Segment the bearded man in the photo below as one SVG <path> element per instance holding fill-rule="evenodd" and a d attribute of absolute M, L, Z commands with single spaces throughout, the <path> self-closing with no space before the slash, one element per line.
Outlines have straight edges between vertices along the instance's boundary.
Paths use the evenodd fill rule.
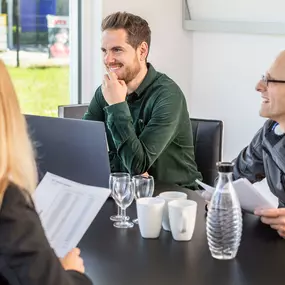
<path fill-rule="evenodd" d="M 102 85 L 97 89 L 93 98 L 83 119 L 105 122 L 108 143 L 111 172 L 127 172 L 133 175 L 148 173 L 158 180 L 176 184 L 193 189 L 198 189 L 194 179 L 203 179 L 198 171 L 194 156 L 193 135 L 185 98 L 183 93 L 176 83 L 166 75 L 156 71 L 152 65 L 147 61 L 151 39 L 151 32 L 147 21 L 138 16 L 124 12 L 117 12 L 106 17 L 102 23 L 102 47 L 103 59 L 107 74 L 104 77 Z"/>

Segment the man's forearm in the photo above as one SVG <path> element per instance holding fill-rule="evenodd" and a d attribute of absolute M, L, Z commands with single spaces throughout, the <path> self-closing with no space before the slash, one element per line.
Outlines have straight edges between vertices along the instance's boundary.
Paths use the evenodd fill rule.
<path fill-rule="evenodd" d="M 113 140 L 119 156 L 124 165 L 131 174 L 141 174 L 148 171 L 150 167 L 166 147 L 176 131 L 179 120 L 179 116 L 174 113 L 171 104 L 162 104 L 162 107 L 158 105 L 147 125 L 145 125 L 142 132 L 137 136 L 133 123 L 131 114 L 127 102 L 123 102 L 115 105 L 110 106 L 104 109 L 107 113 L 107 125 L 112 135 Z M 176 109 L 179 114 L 179 102 Z"/>

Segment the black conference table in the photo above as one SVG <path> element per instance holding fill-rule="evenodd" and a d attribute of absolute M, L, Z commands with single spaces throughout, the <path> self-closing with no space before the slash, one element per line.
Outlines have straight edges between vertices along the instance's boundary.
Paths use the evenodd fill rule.
<path fill-rule="evenodd" d="M 184 189 L 178 186 L 172 186 L 160 183 L 155 186 L 155 194 L 165 191 L 176 190 L 186 192 L 189 198 L 198 202 L 198 208 L 196 225 L 192 240 L 188 242 L 178 242 L 173 240 L 170 232 L 162 230 L 159 239 L 143 239 L 140 234 L 138 225 L 131 229 L 116 229 L 108 218 L 116 212 L 116 205 L 112 200 L 108 199 L 79 244 L 85 263 L 86 272 L 95 285 L 182 285 L 186 284 L 201 285 L 266 285 L 285 284 L 285 240 L 279 237 L 275 231 L 260 222 L 258 218 L 250 214 L 243 214 L 244 223 L 242 240 L 237 257 L 233 260 L 227 261 L 216 260 L 211 257 L 206 239 L 204 202 L 195 192 Z M 131 207 L 127 209 L 127 214 L 132 218 L 136 218 L 136 208 L 134 202 Z"/>

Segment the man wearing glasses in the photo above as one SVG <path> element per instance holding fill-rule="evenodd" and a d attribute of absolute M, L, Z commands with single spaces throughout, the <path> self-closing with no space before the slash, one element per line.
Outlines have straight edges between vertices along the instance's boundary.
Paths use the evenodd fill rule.
<path fill-rule="evenodd" d="M 261 216 L 261 221 L 266 224 L 270 225 L 273 229 L 277 230 L 279 235 L 285 238 L 285 50 L 277 58 L 267 73 L 256 85 L 256 90 L 261 93 L 262 101 L 260 111 L 260 116 L 269 118 L 261 129 L 257 133 L 251 142 L 246 148 L 242 150 L 236 160 L 234 170 L 234 179 L 245 177 L 252 182 L 259 181 L 266 177 L 269 186 L 274 195 L 279 198 L 279 209 L 260 210 L 255 212 L 256 215 Z"/>

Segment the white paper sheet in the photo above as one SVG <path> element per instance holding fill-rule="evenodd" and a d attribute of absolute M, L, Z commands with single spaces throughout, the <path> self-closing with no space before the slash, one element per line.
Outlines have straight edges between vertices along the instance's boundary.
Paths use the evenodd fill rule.
<path fill-rule="evenodd" d="M 237 194 L 242 208 L 247 211 L 252 212 L 257 209 L 264 209 L 277 208 L 278 204 L 278 200 L 276 197 L 276 203 L 267 197 L 265 193 L 256 185 L 251 184 L 247 179 L 243 178 L 235 181 L 233 183 L 234 188 Z"/>
<path fill-rule="evenodd" d="M 239 199 L 241 207 L 245 210 L 253 213 L 255 209 L 259 209 L 278 208 L 278 198 L 271 192 L 267 183 L 266 179 L 256 183 L 252 184 L 245 178 L 241 178 L 233 182 L 233 185 Z M 208 185 L 197 180 L 195 181 L 206 190 L 204 191 L 198 190 L 198 193 L 206 200 L 210 200 L 215 188 Z"/>
<path fill-rule="evenodd" d="M 41 220 L 44 229 L 51 246 L 55 251 L 58 257 L 62 257 L 78 244 L 93 220 L 96 216 L 110 194 L 111 190 L 103 188 L 84 185 L 58 176 L 50 173 L 47 173 L 38 186 L 33 196 L 36 208 Z"/>
<path fill-rule="evenodd" d="M 277 208 L 279 203 L 279 201 L 277 197 L 272 193 L 267 182 L 267 180 L 266 178 L 257 183 L 252 184 L 258 191 L 261 195 L 273 205 Z"/>

